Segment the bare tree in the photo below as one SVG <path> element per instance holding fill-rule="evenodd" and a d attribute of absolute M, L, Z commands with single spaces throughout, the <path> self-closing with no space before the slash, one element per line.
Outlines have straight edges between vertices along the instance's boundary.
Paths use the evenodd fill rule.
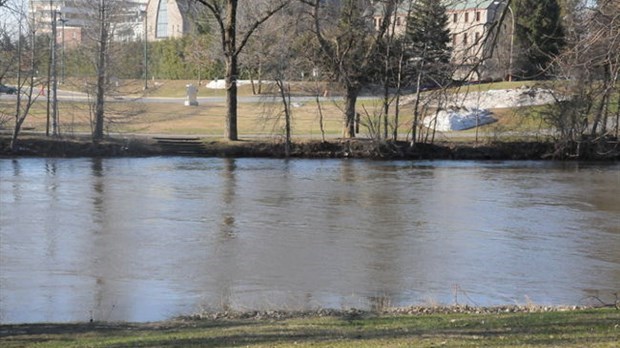
<path fill-rule="evenodd" d="M 122 56 L 123 45 L 113 38 L 123 29 L 123 23 L 127 18 L 127 13 L 136 13 L 132 3 L 125 0 L 101 0 L 91 2 L 82 2 L 80 6 L 86 22 L 83 33 L 83 41 L 79 49 L 92 66 L 95 77 L 89 76 L 85 77 L 82 86 L 88 94 L 93 96 L 93 100 L 90 104 L 92 140 L 97 143 L 103 140 L 106 129 L 113 122 L 121 118 L 123 113 L 131 115 L 132 110 L 122 112 L 118 103 L 106 103 L 106 98 L 114 95 L 120 86 L 116 77 L 123 64 L 115 64 Z M 142 89 L 136 85 L 136 92 Z M 111 110 L 118 107 L 120 110 Z"/>
<path fill-rule="evenodd" d="M 279 0 L 260 2 L 241 2 L 245 6 L 252 7 L 252 16 L 248 16 L 249 20 L 244 30 L 238 30 L 238 0 L 194 0 L 207 7 L 214 17 L 220 34 L 220 39 L 225 59 L 226 69 L 225 77 L 226 81 L 226 101 L 227 105 L 226 128 L 226 137 L 230 140 L 238 140 L 237 117 L 237 95 L 238 61 L 240 54 L 250 38 L 258 28 L 262 24 L 290 3 L 290 0 Z"/>
<path fill-rule="evenodd" d="M 7 7 L 7 15 L 13 18 L 17 25 L 15 36 L 17 37 L 17 45 L 13 46 L 10 42 L 10 36 L 6 31 L 6 27 L 2 29 L 4 35 L 12 49 L 4 52 L 8 54 L 7 65 L 2 67 L 2 73 L 0 76 L 0 82 L 8 71 L 14 70 L 16 74 L 16 99 L 15 108 L 13 111 L 13 128 L 10 147 L 14 151 L 17 149 L 18 139 L 22 126 L 38 96 L 34 91 L 36 67 L 36 55 L 34 23 L 27 18 L 27 9 L 23 6 L 8 7 L 4 2 L 2 5 Z"/>
<path fill-rule="evenodd" d="M 382 48 L 380 54 L 383 66 L 378 80 L 381 82 L 383 89 L 382 112 L 383 124 L 383 138 L 387 140 L 390 126 L 389 116 L 391 106 L 394 105 L 394 119 L 392 125 L 392 140 L 397 142 L 399 125 L 400 107 L 399 103 L 403 88 L 407 84 L 405 70 L 407 57 L 405 56 L 406 50 L 406 46 L 404 38 L 404 33 L 400 26 L 406 22 L 406 19 L 410 17 L 413 1 L 400 1 L 399 5 L 392 8 L 393 13 L 390 15 L 391 19 L 390 26 L 384 38 Z M 381 124 L 379 123 L 378 132 L 381 133 Z"/>
<path fill-rule="evenodd" d="M 558 78 L 555 88 L 558 92 L 557 103 L 547 107 L 541 114 L 545 121 L 556 129 L 557 156 L 572 156 L 576 157 L 593 155 L 588 149 L 601 153 L 608 151 L 609 137 L 617 139 L 620 114 L 616 105 L 620 100 L 620 93 L 617 88 L 620 76 L 620 6 L 617 2 L 609 0 L 600 0 L 594 8 L 589 8 L 587 3 L 576 3 L 571 16 L 575 17 L 567 33 L 567 47 L 559 56 L 555 57 L 553 66 Z"/>
<path fill-rule="evenodd" d="M 209 66 L 214 63 L 211 57 L 211 53 L 208 51 L 211 44 L 210 36 L 205 34 L 198 34 L 190 36 L 190 43 L 185 47 L 185 60 L 192 65 L 196 67 L 198 85 L 200 85 L 203 78 L 203 74 Z"/>
<path fill-rule="evenodd" d="M 96 92 L 95 115 L 95 125 L 93 133 L 93 142 L 100 142 L 103 138 L 105 92 L 107 61 L 107 51 L 109 42 L 110 32 L 109 12 L 110 8 L 106 6 L 104 0 L 100 0 L 97 10 L 98 15 L 97 18 L 98 33 L 97 42 L 98 47 L 96 65 L 97 80 L 96 84 L 97 88 Z"/>
<path fill-rule="evenodd" d="M 274 33 L 270 30 L 266 30 L 265 26 L 261 26 L 248 42 L 245 52 L 240 57 L 240 63 L 244 68 L 244 72 L 249 75 L 252 88 L 252 93 L 255 95 L 262 94 L 263 81 L 265 76 L 270 57 L 269 57 L 274 45 L 277 41 L 274 37 L 270 36 Z"/>
<path fill-rule="evenodd" d="M 270 98 L 279 99 L 278 103 L 270 102 L 265 104 L 265 110 L 264 121 L 274 124 L 272 130 L 277 134 L 283 134 L 285 155 L 290 157 L 292 144 L 293 112 L 295 105 L 291 103 L 293 81 L 298 79 L 306 61 L 303 55 L 297 54 L 299 50 L 297 38 L 305 31 L 299 9 L 296 5 L 291 5 L 286 9 L 274 15 L 273 19 L 260 28 L 260 34 L 251 38 L 255 46 L 262 49 L 258 52 L 253 52 L 249 56 L 262 60 L 261 69 L 264 77 L 275 82 L 269 85 L 271 91 L 274 87 L 278 90 Z"/>
<path fill-rule="evenodd" d="M 398 0 L 369 1 L 359 0 L 346 0 L 335 3 L 326 2 L 319 0 L 301 0 L 310 7 L 310 15 L 313 25 L 312 31 L 318 48 L 322 54 L 317 64 L 341 84 L 345 91 L 345 102 L 343 122 L 343 136 L 350 138 L 355 137 L 356 102 L 361 89 L 369 83 L 370 71 L 375 69 L 382 41 L 388 30 L 393 10 Z M 380 23 L 378 29 L 374 26 L 375 14 L 380 11 L 379 19 Z"/>

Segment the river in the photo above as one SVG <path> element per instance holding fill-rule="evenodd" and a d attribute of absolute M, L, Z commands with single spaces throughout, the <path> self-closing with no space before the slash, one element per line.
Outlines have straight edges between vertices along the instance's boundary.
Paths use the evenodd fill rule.
<path fill-rule="evenodd" d="M 20 158 L 0 160 L 0 323 L 88 321 L 154 321 L 202 311 L 340 308 L 369 308 L 377 304 L 394 306 L 467 304 L 485 306 L 511 304 L 580 305 L 596 297 L 613 302 L 613 293 L 620 291 L 620 164 L 541 162 L 409 161 L 239 159 L 176 157 L 153 157 L 149 158 L 71 159 Z"/>

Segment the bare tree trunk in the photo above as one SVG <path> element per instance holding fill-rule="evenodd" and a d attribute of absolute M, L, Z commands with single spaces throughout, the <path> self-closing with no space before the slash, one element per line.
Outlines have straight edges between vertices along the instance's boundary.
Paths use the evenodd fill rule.
<path fill-rule="evenodd" d="M 15 150 L 17 146 L 17 139 L 22 123 L 25 118 L 21 118 L 21 91 L 18 89 L 21 85 L 21 78 L 22 80 L 21 71 L 22 43 L 21 29 L 20 34 L 18 39 L 17 56 L 17 67 L 18 65 L 17 74 L 17 87 L 18 87 L 16 104 L 15 117 L 15 123 L 12 135 L 11 142 L 11 150 Z"/>
<path fill-rule="evenodd" d="M 326 141 L 325 136 L 325 131 L 324 127 L 323 114 L 319 96 L 318 94 L 316 95 L 315 96 L 315 100 L 316 102 L 319 115 L 319 125 L 321 133 L 322 138 L 322 142 L 324 142 Z"/>
<path fill-rule="evenodd" d="M 609 93 L 610 93 L 609 83 L 610 78 L 609 74 L 610 70 L 609 64 L 606 64 L 604 70 L 603 84 L 602 89 L 603 87 L 603 95 L 601 98 L 599 106 L 596 111 L 595 118 L 593 122 L 591 134 L 594 137 L 596 137 L 598 131 L 598 127 L 603 120 L 603 115 L 608 102 Z"/>
<path fill-rule="evenodd" d="M 258 76 L 258 93 L 259 95 L 262 94 L 262 61 L 263 60 L 259 61 Z"/>
<path fill-rule="evenodd" d="M 355 138 L 355 129 L 356 103 L 359 92 L 359 88 L 354 86 L 347 86 L 345 94 L 345 109 L 343 129 L 343 137 L 348 138 Z"/>
<path fill-rule="evenodd" d="M 395 143 L 398 139 L 399 116 L 400 108 L 400 98 L 402 86 L 403 55 L 401 54 L 399 58 L 399 62 L 397 78 L 397 86 L 395 106 L 395 112 L 394 121 L 393 134 L 392 136 Z"/>
<path fill-rule="evenodd" d="M 438 111 L 436 111 L 435 117 L 433 123 L 432 131 L 431 144 L 433 144 L 435 139 L 436 131 L 436 127 L 438 115 Z"/>
<path fill-rule="evenodd" d="M 257 95 L 256 88 L 253 75 L 250 71 L 250 80 L 252 91 L 252 93 L 253 95 Z"/>
<path fill-rule="evenodd" d="M 389 96 L 389 90 L 388 79 L 386 75 L 385 77 L 384 84 L 383 107 L 383 139 L 387 140 L 388 136 L 388 119 L 390 103 Z M 379 129 L 379 134 L 381 133 Z M 388 64 L 390 63 L 386 63 L 386 65 Z"/>
<path fill-rule="evenodd" d="M 99 16 L 98 20 L 100 25 L 99 30 L 99 49 L 97 63 L 97 85 L 95 109 L 95 126 L 93 134 L 93 142 L 97 143 L 103 139 L 104 125 L 104 114 L 106 71 L 106 53 L 108 37 L 107 20 L 107 15 L 104 0 L 100 0 L 99 7 Z"/>
<path fill-rule="evenodd" d="M 226 96 L 227 106 L 226 129 L 226 136 L 228 140 L 234 141 L 238 140 L 237 121 L 237 56 L 234 55 L 227 57 L 226 68 Z"/>
<path fill-rule="evenodd" d="M 254 22 L 240 39 L 238 45 L 236 40 L 237 30 L 237 16 L 238 0 L 227 0 L 223 1 L 215 0 L 195 0 L 208 8 L 213 14 L 218 25 L 221 36 L 222 49 L 224 53 L 226 64 L 226 95 L 227 105 L 226 132 L 225 136 L 232 141 L 238 140 L 237 121 L 237 90 L 238 68 L 238 56 L 252 35 L 258 27 L 276 13 L 286 6 L 289 2 L 282 2 L 277 4 L 268 11 L 264 13 Z M 222 5 L 225 1 L 225 11 L 223 11 Z"/>
<path fill-rule="evenodd" d="M 290 156 L 291 148 L 291 111 L 290 107 L 291 103 L 290 104 L 291 99 L 290 92 L 290 83 L 286 87 L 286 93 L 285 90 L 285 86 L 282 80 L 278 80 L 277 84 L 279 88 L 283 104 L 284 109 L 285 123 L 285 156 L 288 157 Z"/>
<path fill-rule="evenodd" d="M 617 140 L 619 136 L 620 122 L 620 89 L 618 89 L 616 106 L 617 104 L 618 106 L 616 111 L 615 130 L 615 136 L 616 140 Z"/>
<path fill-rule="evenodd" d="M 421 69 L 418 72 L 416 87 L 416 96 L 414 104 L 414 109 L 413 111 L 414 115 L 412 125 L 412 134 L 411 147 L 415 146 L 417 135 L 417 127 L 419 120 L 419 107 L 421 99 L 420 91 L 422 74 Z"/>
<path fill-rule="evenodd" d="M 24 84 L 22 81 L 21 60 L 23 48 L 21 30 L 21 24 L 20 26 L 20 33 L 18 41 L 17 70 L 17 88 L 18 86 L 15 114 L 15 122 L 11 138 L 10 148 L 14 152 L 17 148 L 18 138 L 22 125 L 29 113 L 31 107 L 34 103 L 33 97 L 34 81 L 34 74 L 36 61 L 35 48 L 36 39 L 34 29 L 31 34 L 30 70 L 28 79 L 29 79 L 28 83 L 27 100 L 24 107 L 22 109 L 22 87 Z"/>
<path fill-rule="evenodd" d="M 389 92 L 389 85 L 390 63 L 390 59 L 391 51 L 390 53 L 391 40 L 391 36 L 388 36 L 388 40 L 385 55 L 384 69 L 383 84 L 384 82 L 383 89 L 383 127 L 383 137 L 386 141 L 388 137 L 388 118 L 390 105 Z M 378 135 L 381 136 L 381 132 L 379 128 Z M 394 30 L 394 25 L 392 25 L 392 30 Z M 379 125 L 380 128 L 380 122 Z"/>
<path fill-rule="evenodd" d="M 226 96 L 227 104 L 226 131 L 225 135 L 229 140 L 234 141 L 238 140 L 237 125 L 237 93 L 238 63 L 237 65 L 238 54 L 236 51 L 236 21 L 238 0 L 228 0 L 226 3 L 226 16 L 223 31 L 223 43 L 224 53 L 226 57 Z"/>

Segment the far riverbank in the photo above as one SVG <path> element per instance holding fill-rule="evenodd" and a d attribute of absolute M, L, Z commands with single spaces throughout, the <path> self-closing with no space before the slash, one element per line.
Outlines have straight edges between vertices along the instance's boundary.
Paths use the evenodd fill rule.
<path fill-rule="evenodd" d="M 18 147 L 14 152 L 10 148 L 10 135 L 0 135 L 0 157 L 129 157 L 184 155 L 211 157 L 218 157 L 331 158 L 404 159 L 505 160 L 567 160 L 571 159 L 616 161 L 620 159 L 620 150 L 616 144 L 604 149 L 592 148 L 578 144 L 573 147 L 580 155 L 576 157 L 575 152 L 559 151 L 553 143 L 521 141 L 509 142 L 440 142 L 433 144 L 417 144 L 412 147 L 408 141 L 393 142 L 375 141 L 368 139 L 331 139 L 325 142 L 314 140 L 293 142 L 287 154 L 285 143 L 279 141 L 258 139 L 237 141 L 233 142 L 206 138 L 173 136 L 161 138 L 147 136 L 109 137 L 96 145 L 87 137 L 47 137 L 43 135 L 25 135 L 20 137 Z"/>

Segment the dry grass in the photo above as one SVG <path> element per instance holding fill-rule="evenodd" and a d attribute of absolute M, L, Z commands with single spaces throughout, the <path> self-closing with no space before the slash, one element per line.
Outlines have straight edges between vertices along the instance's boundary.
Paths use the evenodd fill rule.
<path fill-rule="evenodd" d="M 144 80 L 123 80 L 118 83 L 115 93 L 126 96 L 135 97 L 135 102 L 127 97 L 120 101 L 106 103 L 106 131 L 111 133 L 170 134 L 221 137 L 225 134 L 226 106 L 224 102 L 203 103 L 196 107 L 184 107 L 185 86 L 189 83 L 197 84 L 197 81 L 185 80 L 148 81 L 149 89 L 143 92 Z M 238 130 L 240 138 L 279 136 L 283 134 L 284 123 L 281 112 L 281 103 L 264 94 L 264 103 L 239 103 L 238 112 Z M 494 111 L 499 122 L 481 127 L 478 131 L 486 137 L 495 139 L 515 131 L 536 131 L 542 126 L 531 119 L 524 118 L 517 110 L 505 109 L 495 109 Z M 91 133 L 91 118 L 88 103 L 81 101 L 68 101 L 64 100 L 59 103 L 59 114 L 61 133 L 68 134 Z M 317 105 L 311 100 L 293 108 L 293 137 L 301 138 L 321 139 L 321 130 Z M 342 135 L 342 103 L 323 102 L 321 106 L 323 113 L 324 132 L 328 138 Z M 47 106 L 44 96 L 34 106 L 24 125 L 25 129 L 41 132 L 46 131 L 47 115 Z M 377 122 L 381 107 L 379 99 L 371 100 L 358 100 L 358 111 L 362 116 L 363 123 L 367 123 L 371 120 Z M 293 83 L 291 87 L 293 95 L 311 95 L 319 90 L 328 90 L 336 95 L 339 91 L 326 84 L 309 83 Z M 412 111 L 410 105 L 401 108 L 399 132 L 402 139 L 410 134 Z M 469 86 L 470 91 L 519 87 L 523 82 L 511 82 Z M 224 97 L 225 90 L 207 89 L 204 85 L 207 81 L 203 81 L 203 85 L 199 90 L 198 97 Z M 178 98 L 165 103 L 143 103 L 138 98 L 146 95 L 150 97 L 161 97 Z M 69 90 L 78 90 L 85 82 L 75 80 L 66 82 L 61 88 Z M 251 85 L 239 87 L 239 96 L 252 95 Z M 10 100 L 0 100 L 0 110 L 11 110 L 13 106 Z M 370 132 L 366 126 L 360 128 L 361 136 L 368 136 Z M 473 130 L 458 133 L 471 140 Z M 270 87 L 264 84 L 263 93 L 269 92 Z M 450 138 L 455 139 L 456 134 L 450 134 Z"/>
<path fill-rule="evenodd" d="M 196 107 L 185 106 L 181 98 L 164 103 L 146 103 L 139 101 L 124 101 L 110 102 L 106 104 L 106 131 L 114 133 L 175 134 L 214 136 L 222 136 L 225 131 L 226 107 L 225 102 L 203 103 Z M 263 103 L 238 103 L 238 127 L 240 136 L 267 136 L 283 134 L 284 120 L 281 111 L 281 104 L 266 96 Z M 73 101 L 60 101 L 59 106 L 59 116 L 61 132 L 65 134 L 91 132 L 90 113 L 88 103 Z M 321 138 L 321 130 L 317 105 L 313 102 L 306 102 L 293 108 L 293 135 L 298 137 Z M 326 136 L 336 136 L 342 133 L 342 107 L 336 103 L 327 102 L 321 105 L 324 118 L 323 122 Z M 41 98 L 33 107 L 23 126 L 27 129 L 41 132 L 46 130 L 47 116 L 47 106 L 45 100 Z M 370 112 L 379 108 L 378 102 L 365 100 L 358 103 L 360 110 L 364 107 Z M 1 109 L 11 109 L 10 101 L 4 99 L 0 104 Z M 406 120 L 410 118 L 410 113 L 406 108 L 401 111 L 402 118 Z M 408 127 L 406 123 L 401 127 Z"/>

